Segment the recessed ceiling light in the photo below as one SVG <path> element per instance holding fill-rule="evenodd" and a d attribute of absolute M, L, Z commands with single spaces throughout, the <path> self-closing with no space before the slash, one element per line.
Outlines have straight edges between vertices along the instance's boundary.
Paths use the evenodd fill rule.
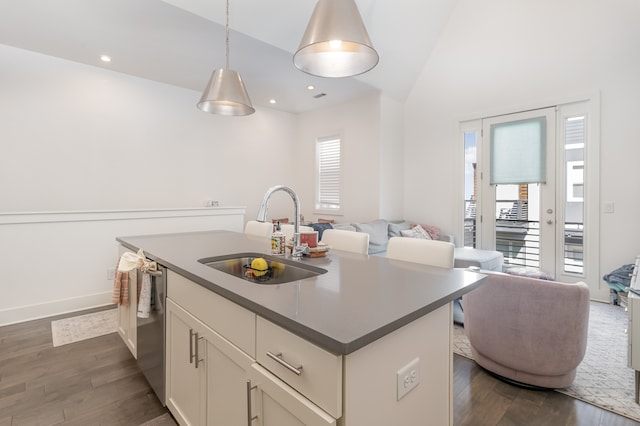
<path fill-rule="evenodd" d="M 106 62 L 111 62 L 111 57 L 107 55 L 101 55 L 100 58 L 101 61 Z"/>
<path fill-rule="evenodd" d="M 309 90 L 314 90 L 315 88 L 315 86 L 313 85 L 308 85 L 307 88 Z"/>
<path fill-rule="evenodd" d="M 269 102 L 271 104 L 276 104 L 276 100 L 274 99 L 270 99 Z"/>

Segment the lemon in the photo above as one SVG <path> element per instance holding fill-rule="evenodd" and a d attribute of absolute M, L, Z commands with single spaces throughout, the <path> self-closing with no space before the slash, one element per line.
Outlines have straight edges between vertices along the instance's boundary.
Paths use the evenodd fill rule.
<path fill-rule="evenodd" d="M 251 268 L 253 271 L 254 276 L 258 277 L 263 275 L 267 273 L 268 269 L 268 265 L 267 261 L 263 258 L 256 258 L 252 260 L 251 264 Z"/>

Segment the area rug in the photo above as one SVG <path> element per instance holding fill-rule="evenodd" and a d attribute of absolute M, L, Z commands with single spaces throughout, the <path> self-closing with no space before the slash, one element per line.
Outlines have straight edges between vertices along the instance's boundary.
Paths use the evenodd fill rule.
<path fill-rule="evenodd" d="M 591 302 L 588 339 L 586 354 L 584 359 L 577 369 L 576 378 L 572 386 L 556 391 L 640 422 L 640 405 L 635 403 L 635 379 L 634 370 L 627 367 L 627 355 L 628 347 L 626 331 L 627 325 L 627 313 L 622 307 L 598 302 Z M 453 347 L 454 352 L 462 356 L 472 359 L 469 343 L 462 327 L 455 324 Z"/>
<path fill-rule="evenodd" d="M 51 322 L 53 346 L 55 347 L 87 339 L 104 335 L 115 332 L 117 327 L 117 309 L 110 309 L 108 310 L 72 317 Z"/>

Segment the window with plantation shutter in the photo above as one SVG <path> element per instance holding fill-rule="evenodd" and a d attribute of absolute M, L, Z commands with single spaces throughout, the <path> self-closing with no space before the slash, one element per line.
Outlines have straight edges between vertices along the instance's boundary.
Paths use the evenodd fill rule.
<path fill-rule="evenodd" d="M 339 136 L 334 136 L 330 137 L 316 139 L 316 209 L 320 210 L 339 211 L 341 204 L 341 140 Z"/>

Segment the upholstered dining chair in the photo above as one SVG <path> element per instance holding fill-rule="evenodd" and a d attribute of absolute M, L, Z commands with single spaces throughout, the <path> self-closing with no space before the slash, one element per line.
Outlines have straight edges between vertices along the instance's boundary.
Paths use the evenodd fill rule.
<path fill-rule="evenodd" d="M 321 241 L 332 248 L 332 249 L 364 254 L 368 254 L 369 240 L 369 235 L 368 233 L 345 230 L 333 229 L 327 229 L 323 232 Z"/>
<path fill-rule="evenodd" d="M 246 223 L 244 231 L 245 234 L 267 237 L 271 236 L 273 229 L 273 224 L 270 222 L 262 222 L 251 220 Z"/>
<path fill-rule="evenodd" d="M 388 244 L 386 256 L 389 258 L 399 260 L 446 268 L 454 268 L 454 244 L 449 242 L 415 238 L 403 237 L 391 237 Z"/>

